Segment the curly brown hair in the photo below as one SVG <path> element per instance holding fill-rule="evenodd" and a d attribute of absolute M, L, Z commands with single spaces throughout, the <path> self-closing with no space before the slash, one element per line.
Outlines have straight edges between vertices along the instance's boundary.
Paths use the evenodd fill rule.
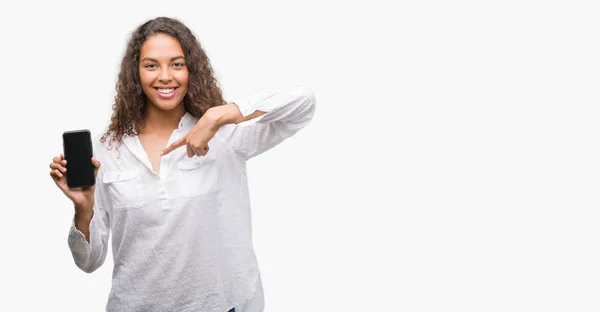
<path fill-rule="evenodd" d="M 140 129 L 144 124 L 144 116 L 147 100 L 141 84 L 139 71 L 140 53 L 143 43 L 150 37 L 156 34 L 166 34 L 178 40 L 182 48 L 189 73 L 188 90 L 184 98 L 184 104 L 185 110 L 195 117 L 199 118 L 211 107 L 225 104 L 221 90 L 215 77 L 208 58 L 200 43 L 191 30 L 180 21 L 174 18 L 164 17 L 157 17 L 142 24 L 132 33 L 123 56 L 116 86 L 116 93 L 110 125 L 100 140 L 103 144 L 110 136 L 109 146 L 114 142 L 121 143 L 124 135 L 132 136 L 138 134 Z"/>

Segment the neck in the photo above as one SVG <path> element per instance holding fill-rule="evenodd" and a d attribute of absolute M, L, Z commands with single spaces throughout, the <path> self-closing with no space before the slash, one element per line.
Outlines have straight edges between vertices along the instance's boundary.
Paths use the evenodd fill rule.
<path fill-rule="evenodd" d="M 172 131 L 178 128 L 178 125 L 181 119 L 186 113 L 185 109 L 183 105 L 178 105 L 175 109 L 168 111 L 158 109 L 152 105 L 148 105 L 145 113 L 144 120 L 145 126 L 140 130 L 140 134 L 150 134 L 148 133 L 171 135 Z"/>

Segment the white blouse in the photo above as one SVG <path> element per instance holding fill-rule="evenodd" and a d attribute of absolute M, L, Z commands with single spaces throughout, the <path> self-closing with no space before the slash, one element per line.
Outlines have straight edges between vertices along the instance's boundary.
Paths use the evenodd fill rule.
<path fill-rule="evenodd" d="M 272 148 L 304 127 L 311 121 L 315 110 L 315 96 L 307 87 L 287 87 L 278 89 L 265 89 L 234 102 L 245 117 L 258 110 L 267 112 L 252 123 L 223 125 L 209 143 L 210 150 L 206 156 L 187 158 L 185 147 L 178 148 L 160 159 L 160 175 L 155 172 L 137 136 L 126 136 L 118 148 L 107 149 L 107 143 L 94 142 L 94 155 L 102 164 L 98 173 L 95 194 L 94 215 L 90 225 L 90 243 L 86 241 L 84 235 L 72 224 L 68 237 L 68 243 L 77 267 L 90 274 L 103 264 L 107 253 L 109 234 L 112 233 L 112 248 L 114 265 L 111 289 L 105 311 L 179 311 L 225 312 L 235 307 L 237 312 L 261 312 L 264 308 L 262 289 L 258 264 L 253 248 L 246 161 Z M 168 146 L 189 132 L 198 119 L 186 113 L 169 139 Z"/>

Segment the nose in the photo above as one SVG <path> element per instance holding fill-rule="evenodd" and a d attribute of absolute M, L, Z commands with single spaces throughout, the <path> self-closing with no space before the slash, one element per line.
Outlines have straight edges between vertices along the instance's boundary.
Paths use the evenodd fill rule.
<path fill-rule="evenodd" d="M 172 80 L 172 76 L 170 71 L 167 67 L 167 69 L 163 69 L 160 73 L 159 77 L 158 78 L 160 82 L 164 83 L 168 82 Z"/>

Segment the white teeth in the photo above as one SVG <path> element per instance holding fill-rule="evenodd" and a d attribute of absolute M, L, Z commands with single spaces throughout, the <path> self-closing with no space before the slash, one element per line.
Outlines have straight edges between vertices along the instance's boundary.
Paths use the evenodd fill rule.
<path fill-rule="evenodd" d="M 160 93 L 167 94 L 172 92 L 176 89 L 173 88 L 165 89 L 158 88 L 158 90 Z"/>

